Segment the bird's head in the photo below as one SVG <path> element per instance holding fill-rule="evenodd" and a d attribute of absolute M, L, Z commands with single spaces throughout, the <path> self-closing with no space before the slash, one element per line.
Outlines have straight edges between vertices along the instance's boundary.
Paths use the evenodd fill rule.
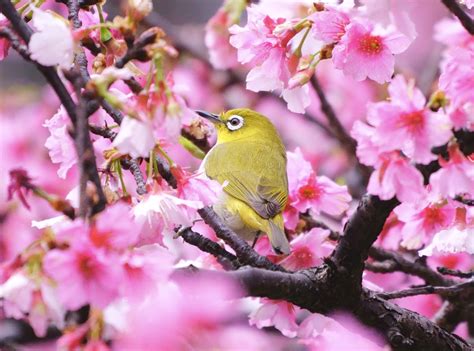
<path fill-rule="evenodd" d="M 268 118 L 250 109 L 244 108 L 240 108 L 238 109 L 234 109 L 223 112 L 219 115 L 203 111 L 196 111 L 196 113 L 202 117 L 207 119 L 213 123 L 217 131 L 218 143 L 230 142 L 245 138 L 258 138 L 261 140 L 268 142 L 272 141 L 277 142 L 281 141 L 275 128 Z"/>

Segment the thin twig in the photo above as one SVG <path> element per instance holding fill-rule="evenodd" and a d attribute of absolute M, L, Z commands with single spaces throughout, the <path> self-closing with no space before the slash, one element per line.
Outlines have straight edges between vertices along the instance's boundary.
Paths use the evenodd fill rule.
<path fill-rule="evenodd" d="M 388 262 L 385 267 L 387 271 L 383 272 L 381 265 L 373 265 L 368 267 L 372 268 L 380 269 L 380 273 L 383 273 L 398 271 L 402 272 L 422 278 L 427 283 L 431 285 L 444 286 L 452 285 L 454 281 L 443 276 L 429 267 L 425 263 L 418 261 L 409 259 L 397 252 L 387 250 L 374 246 L 369 249 L 369 256 L 377 261 Z M 389 266 L 391 270 L 388 270 Z"/>
<path fill-rule="evenodd" d="M 431 286 L 431 285 L 420 287 L 416 287 L 408 289 L 393 292 L 383 293 L 379 293 L 378 296 L 382 298 L 387 300 L 407 297 L 419 295 L 433 294 L 437 294 L 443 297 L 451 297 L 474 288 L 474 280 L 469 281 L 461 283 L 446 287 L 447 286 Z"/>
<path fill-rule="evenodd" d="M 311 83 L 317 94 L 320 101 L 320 107 L 327 120 L 329 125 L 329 129 L 349 156 L 353 159 L 363 179 L 363 183 L 366 184 L 371 173 L 371 169 L 368 167 L 360 163 L 356 155 L 356 142 L 347 132 L 337 116 L 335 111 L 326 96 L 322 88 L 316 75 L 312 76 Z"/>
<path fill-rule="evenodd" d="M 245 240 L 241 238 L 226 226 L 217 214 L 209 206 L 198 210 L 198 212 L 205 222 L 207 224 L 213 228 L 217 236 L 226 242 L 235 252 L 240 261 L 244 264 L 259 268 L 264 268 L 273 271 L 285 271 L 284 268 L 273 263 L 265 257 L 258 254 Z"/>
<path fill-rule="evenodd" d="M 125 159 L 122 159 L 121 162 L 122 167 L 125 169 L 131 170 L 130 171 L 134 177 L 135 181 L 137 185 L 137 192 L 139 195 L 143 195 L 147 193 L 146 183 L 144 179 L 137 160 L 133 159 L 129 160 Z"/>
<path fill-rule="evenodd" d="M 441 0 L 444 5 L 449 9 L 449 11 L 457 17 L 465 29 L 472 35 L 474 35 L 474 21 L 463 9 L 455 0 Z"/>
<path fill-rule="evenodd" d="M 437 267 L 437 271 L 442 274 L 444 275 L 448 275 L 455 276 L 461 278 L 470 278 L 474 277 L 474 271 L 467 272 L 463 272 L 459 270 L 447 269 L 449 268 L 443 267 Z"/>
<path fill-rule="evenodd" d="M 228 270 L 235 270 L 241 266 L 238 262 L 237 257 L 227 251 L 217 243 L 207 238 L 200 234 L 195 232 L 191 228 L 187 228 L 180 232 L 179 231 L 179 236 L 183 238 L 183 240 L 192 245 L 198 247 L 201 251 L 206 252 L 214 256 L 223 267 Z"/>
<path fill-rule="evenodd" d="M 1 29 L 0 27 L 0 37 L 6 38 L 10 43 L 14 50 L 15 49 L 26 61 L 31 61 L 30 56 L 30 54 L 26 45 L 22 44 L 20 39 L 10 28 L 6 27 L 2 27 Z"/>

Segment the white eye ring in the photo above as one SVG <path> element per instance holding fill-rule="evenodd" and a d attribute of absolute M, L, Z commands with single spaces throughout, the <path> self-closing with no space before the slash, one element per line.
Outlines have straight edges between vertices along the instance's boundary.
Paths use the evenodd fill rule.
<path fill-rule="evenodd" d="M 232 131 L 233 131 L 240 129 L 244 124 L 244 120 L 241 116 L 237 115 L 232 115 L 228 120 L 226 124 L 228 129 Z"/>

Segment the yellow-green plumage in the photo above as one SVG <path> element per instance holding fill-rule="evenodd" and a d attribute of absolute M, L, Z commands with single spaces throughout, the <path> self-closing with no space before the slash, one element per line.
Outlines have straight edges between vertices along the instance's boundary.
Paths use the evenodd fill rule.
<path fill-rule="evenodd" d="M 282 212 L 286 205 L 288 197 L 288 184 L 286 170 L 286 154 L 284 146 L 275 128 L 267 118 L 250 109 L 234 109 L 221 114 L 215 121 L 218 137 L 217 143 L 210 151 L 203 162 L 207 176 L 216 180 L 223 185 L 224 192 L 221 199 L 214 207 L 219 216 L 225 221 L 228 226 L 247 240 L 252 240 L 259 231 L 266 233 L 269 237 L 274 250 L 278 253 L 288 254 L 290 249 L 284 230 Z M 236 115 L 242 119 L 242 127 L 232 131 L 231 119 L 235 123 Z"/>

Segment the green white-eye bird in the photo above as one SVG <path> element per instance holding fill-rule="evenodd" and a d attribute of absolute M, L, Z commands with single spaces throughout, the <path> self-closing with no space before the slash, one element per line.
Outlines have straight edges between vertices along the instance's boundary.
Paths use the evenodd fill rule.
<path fill-rule="evenodd" d="M 213 207 L 216 212 L 231 229 L 246 240 L 251 241 L 260 233 L 266 233 L 275 252 L 279 254 L 289 254 L 290 250 L 289 243 L 285 234 L 282 213 L 287 203 L 288 197 L 288 183 L 286 169 L 286 153 L 285 148 L 277 131 L 269 119 L 253 110 L 243 108 L 230 110 L 219 115 L 201 111 L 196 111 L 200 116 L 212 121 L 217 131 L 217 143 L 209 152 L 203 161 L 204 170 L 208 177 L 217 181 L 223 186 L 223 193 L 218 202 Z"/>

